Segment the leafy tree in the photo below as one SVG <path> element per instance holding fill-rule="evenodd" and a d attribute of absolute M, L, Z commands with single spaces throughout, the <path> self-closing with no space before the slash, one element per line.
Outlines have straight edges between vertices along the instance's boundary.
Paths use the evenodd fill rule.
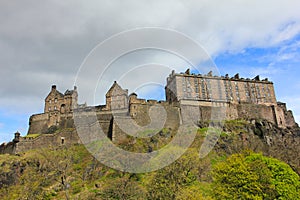
<path fill-rule="evenodd" d="M 211 200 L 212 198 L 206 195 L 206 197 L 203 193 L 202 191 L 204 187 L 198 184 L 195 184 L 184 188 L 183 188 L 177 192 L 176 199 L 177 200 Z"/>
<path fill-rule="evenodd" d="M 274 189 L 275 187 L 276 195 L 276 199 L 300 199 L 300 180 L 298 174 L 293 171 L 291 167 L 287 164 L 283 162 L 273 158 L 266 157 L 260 154 L 252 154 L 246 157 L 246 162 L 261 163 L 267 166 L 268 170 L 270 170 L 271 174 L 271 184 Z M 257 170 L 259 173 L 261 169 L 257 168 Z"/>
<path fill-rule="evenodd" d="M 195 149 L 191 149 L 186 153 L 179 159 L 170 165 L 156 172 L 148 186 L 148 199 L 175 199 L 178 192 L 182 188 L 187 187 L 197 181 L 198 177 L 198 169 L 200 162 L 198 153 Z"/>
<path fill-rule="evenodd" d="M 100 191 L 100 196 L 104 199 L 111 199 L 128 200 L 133 199 L 131 200 L 145 199 L 145 195 L 146 193 L 144 189 L 139 185 L 137 183 L 137 175 L 133 174 L 124 173 L 121 177 L 116 177 L 106 182 L 101 192 Z"/>
<path fill-rule="evenodd" d="M 232 154 L 226 161 L 216 164 L 213 168 L 212 174 L 213 178 L 213 194 L 216 199 L 299 199 L 300 194 L 299 193 L 300 186 L 299 177 L 287 164 L 275 159 L 266 157 L 260 154 L 250 153 L 243 154 Z"/>

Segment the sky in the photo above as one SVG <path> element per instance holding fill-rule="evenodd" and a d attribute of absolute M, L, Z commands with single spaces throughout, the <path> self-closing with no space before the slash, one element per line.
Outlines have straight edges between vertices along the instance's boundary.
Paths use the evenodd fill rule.
<path fill-rule="evenodd" d="M 240 73 L 241 77 L 252 78 L 258 75 L 269 78 L 274 83 L 277 100 L 287 103 L 287 107 L 293 111 L 296 121 L 300 123 L 300 81 L 298 77 L 300 73 L 299 65 L 300 61 L 300 1 L 296 0 L 281 1 L 277 0 L 244 1 L 232 0 L 223 1 L 211 0 L 189 0 L 185 1 L 175 0 L 154 1 L 138 0 L 92 0 L 88 1 L 70 0 L 45 0 L 41 1 L 35 0 L 18 1 L 14 0 L 0 0 L 0 7 L 0 143 L 11 141 L 14 132 L 19 131 L 23 135 L 27 134 L 29 115 L 43 112 L 44 100 L 50 90 L 52 84 L 56 84 L 61 92 L 73 88 L 79 70 L 86 58 L 97 45 L 118 33 L 134 29 L 146 27 L 153 27 L 177 31 L 191 38 L 203 47 L 217 67 L 221 75 Z M 122 73 L 111 73 L 105 76 L 107 85 L 98 84 L 94 100 L 81 98 L 79 103 L 98 104 L 103 104 L 105 92 L 115 79 L 120 80 L 122 88 L 128 88 L 130 92 L 137 92 L 139 96 L 147 98 L 163 98 L 163 83 L 171 68 L 179 72 L 186 68 L 187 64 L 173 55 L 167 53 L 148 50 L 133 52 L 111 64 L 113 72 L 122 72 L 128 66 L 142 66 L 132 74 L 126 74 L 127 79 L 122 80 Z M 156 80 L 159 76 L 159 84 L 149 84 L 152 89 L 130 85 L 135 80 L 142 80 L 146 78 Z M 156 64 L 156 68 L 162 70 L 153 72 L 146 64 L 151 62 Z M 154 95 L 148 91 L 158 90 Z"/>

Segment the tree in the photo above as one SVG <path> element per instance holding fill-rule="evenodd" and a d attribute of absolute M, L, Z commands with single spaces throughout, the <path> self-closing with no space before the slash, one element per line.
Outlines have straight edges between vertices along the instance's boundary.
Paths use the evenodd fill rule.
<path fill-rule="evenodd" d="M 170 165 L 164 168 L 157 171 L 154 175 L 148 186 L 148 199 L 175 199 L 178 192 L 183 188 L 190 186 L 198 180 L 198 176 L 200 161 L 198 153 L 196 149 L 189 149 L 182 157 Z"/>
<path fill-rule="evenodd" d="M 134 200 L 145 199 L 145 190 L 138 183 L 137 179 L 137 175 L 133 174 L 125 173 L 120 172 L 121 177 L 115 177 L 112 179 L 107 180 L 103 186 L 102 191 L 101 189 L 100 196 L 104 199 L 110 199 L 129 200 Z"/>
<path fill-rule="evenodd" d="M 213 194 L 216 199 L 299 199 L 300 194 L 299 193 L 300 186 L 299 177 L 288 165 L 276 159 L 266 157 L 260 154 L 250 153 L 246 153 L 242 154 L 232 154 L 226 161 L 216 164 L 213 168 L 212 174 L 213 178 Z"/>
<path fill-rule="evenodd" d="M 203 185 L 195 184 L 187 187 L 183 188 L 178 191 L 176 196 L 176 200 L 211 200 L 212 198 L 208 196 L 203 194 L 202 189 L 203 191 Z"/>

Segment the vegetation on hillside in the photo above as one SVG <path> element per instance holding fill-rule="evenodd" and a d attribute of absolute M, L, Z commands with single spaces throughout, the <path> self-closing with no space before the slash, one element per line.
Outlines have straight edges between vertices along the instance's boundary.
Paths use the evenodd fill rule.
<path fill-rule="evenodd" d="M 170 165 L 154 172 L 141 174 L 133 174 L 118 171 L 105 166 L 93 158 L 83 145 L 75 145 L 67 147 L 63 145 L 55 148 L 47 148 L 28 151 L 18 156 L 8 155 L 0 155 L 0 199 L 119 199 L 123 200 L 138 199 L 176 199 L 180 200 L 189 199 L 272 199 L 300 199 L 300 184 L 299 175 L 287 164 L 277 159 L 265 156 L 261 153 L 257 153 L 247 150 L 252 144 L 240 144 L 240 133 L 248 133 L 250 124 L 240 121 L 230 121 L 225 124 L 224 130 L 220 131 L 221 138 L 213 151 L 206 158 L 199 159 L 199 149 L 206 134 L 207 128 L 199 128 L 195 141 L 182 157 Z M 147 151 L 148 145 L 136 143 L 136 148 Z"/>

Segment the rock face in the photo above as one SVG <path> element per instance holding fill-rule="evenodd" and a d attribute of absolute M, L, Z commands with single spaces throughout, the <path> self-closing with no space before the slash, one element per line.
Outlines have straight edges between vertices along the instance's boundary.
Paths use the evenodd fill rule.
<path fill-rule="evenodd" d="M 20 176 L 24 171 L 25 167 L 25 163 L 23 163 L 17 158 L 11 160 L 7 160 L 1 163 L 0 166 L 1 170 L 0 171 L 0 188 L 6 187 L 8 186 L 17 184 L 19 182 L 19 178 Z"/>
<path fill-rule="evenodd" d="M 225 124 L 224 129 L 225 132 L 229 132 L 232 134 L 221 136 L 216 146 L 215 147 L 216 151 L 226 152 L 227 154 L 231 154 L 240 152 L 244 150 L 252 150 L 256 152 L 262 152 L 264 155 L 277 158 L 287 163 L 300 175 L 300 159 L 299 155 L 300 149 L 300 129 L 297 125 L 291 128 L 281 128 L 265 120 L 252 120 L 247 123 L 236 125 Z"/>

